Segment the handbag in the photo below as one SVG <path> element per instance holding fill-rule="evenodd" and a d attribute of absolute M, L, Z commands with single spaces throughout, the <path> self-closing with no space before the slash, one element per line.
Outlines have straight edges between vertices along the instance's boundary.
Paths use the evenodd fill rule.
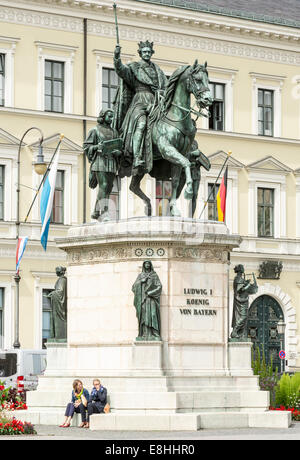
<path fill-rule="evenodd" d="M 110 412 L 110 407 L 109 403 L 106 403 L 105 407 L 104 405 L 104 413 L 106 413 L 106 414 Z"/>

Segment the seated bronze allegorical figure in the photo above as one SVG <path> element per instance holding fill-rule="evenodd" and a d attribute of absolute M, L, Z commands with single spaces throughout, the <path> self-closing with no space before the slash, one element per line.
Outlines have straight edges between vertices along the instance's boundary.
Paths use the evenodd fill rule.
<path fill-rule="evenodd" d="M 233 328 L 230 341 L 248 341 L 247 326 L 248 315 L 249 307 L 249 295 L 257 293 L 258 288 L 254 274 L 253 275 L 254 282 L 245 279 L 244 269 L 244 265 L 238 264 L 234 269 L 236 275 L 233 282 L 234 296 L 233 307 L 232 328 Z"/>

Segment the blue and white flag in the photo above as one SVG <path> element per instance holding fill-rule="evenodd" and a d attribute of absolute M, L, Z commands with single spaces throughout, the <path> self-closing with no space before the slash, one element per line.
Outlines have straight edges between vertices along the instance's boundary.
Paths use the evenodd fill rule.
<path fill-rule="evenodd" d="M 49 173 L 47 176 L 43 185 L 40 204 L 40 211 L 42 227 L 41 234 L 41 244 L 46 252 L 47 247 L 48 235 L 53 204 L 53 200 L 55 189 L 57 170 L 59 158 L 60 146 L 55 156 L 55 157 Z"/>
<path fill-rule="evenodd" d="M 28 239 L 28 236 L 24 236 L 26 237 L 20 237 L 18 238 L 16 254 L 16 272 L 18 275 L 19 271 L 19 268 L 21 260 L 25 250 Z"/>

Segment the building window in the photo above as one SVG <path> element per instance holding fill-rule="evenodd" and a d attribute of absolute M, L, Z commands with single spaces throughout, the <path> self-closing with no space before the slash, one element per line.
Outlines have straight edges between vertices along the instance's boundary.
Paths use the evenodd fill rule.
<path fill-rule="evenodd" d="M 56 179 L 55 190 L 53 200 L 52 214 L 51 219 L 51 223 L 62 224 L 64 224 L 64 171 L 58 169 Z"/>
<path fill-rule="evenodd" d="M 171 181 L 158 181 L 160 180 L 156 181 L 156 216 L 166 216 L 170 215 L 170 210 L 169 201 L 171 197 L 172 189 L 172 185 Z"/>
<path fill-rule="evenodd" d="M 0 54 L 0 106 L 4 106 L 5 100 L 5 56 L 4 54 Z"/>
<path fill-rule="evenodd" d="M 0 288 L 0 348 L 3 348 L 4 344 L 4 288 Z"/>
<path fill-rule="evenodd" d="M 274 98 L 273 91 L 264 89 L 258 89 L 258 134 L 266 136 L 273 136 L 273 102 Z"/>
<path fill-rule="evenodd" d="M 103 67 L 102 76 L 102 109 L 112 108 L 116 95 L 119 84 L 119 78 L 114 69 L 104 68 Z"/>
<path fill-rule="evenodd" d="M 109 206 L 109 215 L 111 220 L 119 220 L 120 214 L 120 193 L 121 181 L 119 177 L 117 176 L 114 180 L 113 188 L 110 195 L 109 200 L 110 201 Z"/>
<path fill-rule="evenodd" d="M 55 61 L 45 60 L 45 111 L 58 112 L 62 113 L 64 110 L 64 63 Z"/>
<path fill-rule="evenodd" d="M 46 348 L 45 344 L 47 341 L 47 339 L 52 338 L 51 336 L 52 330 L 51 332 L 52 314 L 51 302 L 50 299 L 46 297 L 51 291 L 52 293 L 52 289 L 43 289 L 42 292 L 42 348 Z"/>
<path fill-rule="evenodd" d="M 4 220 L 4 192 L 5 182 L 4 184 L 5 176 L 5 166 L 1 166 L 0 164 L 0 220 Z"/>
<path fill-rule="evenodd" d="M 211 94 L 214 100 L 209 110 L 210 114 L 209 121 L 209 129 L 216 130 L 221 130 L 219 131 L 225 130 L 225 85 L 220 83 L 209 83 Z"/>
<path fill-rule="evenodd" d="M 257 206 L 258 220 L 257 218 L 258 226 L 258 237 L 274 237 L 274 189 L 264 188 L 257 188 Z"/>
<path fill-rule="evenodd" d="M 208 186 L 208 198 L 207 202 L 208 216 L 208 220 L 214 221 L 218 221 L 217 203 L 216 199 L 219 187 L 219 184 L 215 184 L 209 183 Z"/>

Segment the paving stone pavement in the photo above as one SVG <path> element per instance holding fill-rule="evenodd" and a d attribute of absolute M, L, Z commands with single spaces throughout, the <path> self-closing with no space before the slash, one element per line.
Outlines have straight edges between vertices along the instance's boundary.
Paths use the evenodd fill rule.
<path fill-rule="evenodd" d="M 128 446 L 133 445 L 140 446 L 140 450 L 138 458 L 143 458 L 143 451 L 146 456 L 149 449 L 149 441 L 155 441 L 152 445 L 169 445 L 168 441 L 177 441 L 181 444 L 189 445 L 189 440 L 195 447 L 195 455 L 197 447 L 197 441 L 208 440 L 300 440 L 300 422 L 294 422 L 289 429 L 264 429 L 252 428 L 212 430 L 211 429 L 188 432 L 172 432 L 160 431 L 156 432 L 110 431 L 93 431 L 86 429 L 81 429 L 76 427 L 62 428 L 54 426 L 36 425 L 37 435 L 17 436 L 1 436 L 0 440 L 103 440 L 101 450 L 103 451 L 113 445 L 117 448 L 119 440 L 119 447 L 126 446 L 126 441 L 128 441 Z M 130 444 L 130 440 L 135 442 Z"/>

